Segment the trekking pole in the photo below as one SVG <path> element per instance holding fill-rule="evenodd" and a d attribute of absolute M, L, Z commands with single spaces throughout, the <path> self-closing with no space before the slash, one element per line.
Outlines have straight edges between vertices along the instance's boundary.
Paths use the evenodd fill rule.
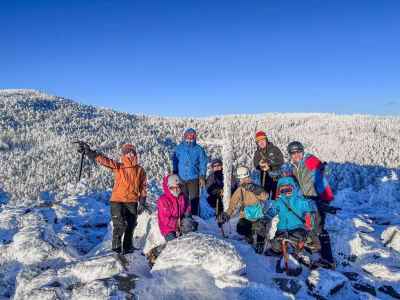
<path fill-rule="evenodd" d="M 81 178 L 83 166 L 84 160 L 85 152 L 82 152 L 81 154 L 80 165 L 78 178 L 77 183 L 79 183 Z"/>

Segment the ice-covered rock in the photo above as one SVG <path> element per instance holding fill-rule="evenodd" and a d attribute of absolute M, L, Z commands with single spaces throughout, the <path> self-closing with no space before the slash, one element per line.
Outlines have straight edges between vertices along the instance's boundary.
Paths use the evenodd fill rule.
<path fill-rule="evenodd" d="M 229 243 L 223 240 L 218 239 L 213 236 L 199 233 L 192 233 L 169 242 L 156 261 L 155 265 L 153 267 L 153 272 L 159 272 L 166 269 L 184 267 L 191 267 L 196 266 L 210 273 L 215 278 L 226 275 L 233 274 L 239 274 L 245 270 L 245 265 L 242 259 L 233 246 Z"/>
<path fill-rule="evenodd" d="M 383 241 L 384 245 L 391 248 L 396 251 L 400 253 L 400 226 L 391 226 L 384 230 L 384 231 L 381 236 L 381 238 Z"/>
<path fill-rule="evenodd" d="M 306 282 L 308 286 L 312 293 L 321 297 L 327 298 L 333 295 L 343 288 L 348 280 L 344 275 L 335 271 L 334 271 L 321 268 L 316 270 L 311 271 L 310 275 L 308 277 Z"/>
<path fill-rule="evenodd" d="M 48 288 L 56 288 L 49 294 L 71 291 L 76 287 L 80 287 L 85 284 L 101 279 L 109 278 L 123 271 L 124 267 L 121 262 L 112 255 L 108 255 L 106 256 L 96 257 L 80 262 L 75 262 L 59 269 L 50 269 L 43 272 L 39 268 L 26 269 L 17 276 L 17 282 L 15 294 L 15 299 L 30 299 L 35 295 L 39 295 L 43 292 L 45 295 L 49 292 Z"/>

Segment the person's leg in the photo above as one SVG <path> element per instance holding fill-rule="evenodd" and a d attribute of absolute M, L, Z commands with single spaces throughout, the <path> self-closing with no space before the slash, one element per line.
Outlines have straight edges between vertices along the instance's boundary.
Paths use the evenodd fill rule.
<path fill-rule="evenodd" d="M 125 204 L 124 205 L 124 217 L 127 225 L 124 233 L 123 244 L 123 252 L 125 253 L 129 253 L 133 252 L 133 240 L 132 242 L 133 232 L 137 223 L 137 208 L 138 204 L 136 203 L 127 203 Z"/>
<path fill-rule="evenodd" d="M 265 240 L 267 232 L 266 233 L 266 228 L 267 224 L 261 220 L 257 220 L 259 221 L 253 222 L 253 229 L 256 234 L 256 247 L 255 249 L 256 253 L 260 254 L 264 252 Z"/>
<path fill-rule="evenodd" d="M 194 179 L 196 180 L 191 180 L 187 182 L 188 198 L 190 202 L 192 215 L 199 215 L 199 179 Z"/>
<path fill-rule="evenodd" d="M 122 203 L 111 202 L 110 208 L 111 210 L 112 222 L 113 226 L 112 239 L 112 250 L 116 252 L 121 253 L 122 249 L 121 248 L 121 239 L 126 227 L 127 226 L 123 217 L 122 206 L 123 208 Z"/>
<path fill-rule="evenodd" d="M 246 239 L 251 245 L 253 242 L 253 237 L 252 226 L 252 222 L 244 218 L 240 218 L 237 224 L 237 233 L 246 237 Z"/>
<path fill-rule="evenodd" d="M 335 263 L 332 252 L 330 238 L 328 231 L 325 228 L 325 223 L 326 213 L 318 208 L 319 230 L 319 234 L 318 236 L 320 244 L 321 249 L 320 252 L 321 258 L 331 264 Z"/>

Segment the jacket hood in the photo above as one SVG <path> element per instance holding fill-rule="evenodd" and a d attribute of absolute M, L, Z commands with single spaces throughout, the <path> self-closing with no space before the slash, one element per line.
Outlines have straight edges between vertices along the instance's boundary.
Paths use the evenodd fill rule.
<path fill-rule="evenodd" d="M 169 175 L 168 175 L 164 177 L 163 180 L 162 187 L 163 185 L 163 191 L 166 196 L 171 199 L 178 199 L 178 197 L 174 196 L 170 190 L 168 186 L 168 179 Z"/>
<path fill-rule="evenodd" d="M 135 158 L 130 158 L 126 155 L 122 155 L 121 158 L 121 160 L 124 166 L 127 167 L 133 167 L 137 165 L 138 164 L 137 160 L 137 156 L 133 157 Z"/>
<path fill-rule="evenodd" d="M 301 192 L 299 187 L 297 183 L 293 177 L 289 176 L 287 177 L 283 177 L 278 180 L 277 188 L 278 192 L 280 187 L 285 185 L 289 185 L 292 187 L 293 191 L 292 195 L 289 197 L 283 195 L 279 195 L 279 197 L 287 198 L 290 199 L 294 197 L 297 197 L 301 195 Z"/>

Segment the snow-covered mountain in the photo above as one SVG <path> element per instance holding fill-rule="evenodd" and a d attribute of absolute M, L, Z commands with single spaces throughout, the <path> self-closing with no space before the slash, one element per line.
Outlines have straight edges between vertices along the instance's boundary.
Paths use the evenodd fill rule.
<path fill-rule="evenodd" d="M 46 298 L 107 299 L 137 296 L 141 299 L 165 298 L 236 299 L 290 298 L 294 290 L 297 298 L 310 298 L 313 293 L 320 296 L 353 299 L 389 298 L 400 292 L 400 185 L 400 117 L 383 117 L 359 115 L 345 116 L 330 114 L 272 114 L 244 115 L 202 118 L 168 118 L 134 115 L 79 104 L 70 100 L 30 90 L 0 90 L 0 297 L 21 299 Z M 327 219 L 338 264 L 338 272 L 304 271 L 301 277 L 288 282 L 295 289 L 288 292 L 283 292 L 286 278 L 274 275 L 274 259 L 254 254 L 250 246 L 236 240 L 233 231 L 230 239 L 222 240 L 213 220 L 201 221 L 201 233 L 182 240 L 183 245 L 167 246 L 164 256 L 150 273 L 143 256 L 137 253 L 129 257 L 125 265 L 106 254 L 109 241 L 109 214 L 108 199 L 112 178 L 108 171 L 86 162 L 82 181 L 75 184 L 80 160 L 72 141 L 85 140 L 98 150 L 117 159 L 120 143 L 131 142 L 137 146 L 141 163 L 149 176 L 152 202 L 160 192 L 160 179 L 170 168 L 170 153 L 181 138 L 183 130 L 188 127 L 197 128 L 200 144 L 205 145 L 209 158 L 221 155 L 223 144 L 230 141 L 234 166 L 239 164 L 252 165 L 252 156 L 255 150 L 254 134 L 257 129 L 264 129 L 272 141 L 284 151 L 289 141 L 301 140 L 307 149 L 329 163 L 330 179 L 336 195 L 334 205 L 344 208 L 339 214 Z M 150 224 L 154 223 L 154 216 L 142 216 L 135 242 L 142 247 L 148 238 Z M 173 258 L 195 250 L 202 258 L 188 256 L 187 264 L 177 265 Z M 333 297 L 329 294 L 338 286 L 340 290 Z M 217 258 L 211 255 L 214 250 L 222 257 Z M 317 280 L 327 278 L 324 284 Z"/>

